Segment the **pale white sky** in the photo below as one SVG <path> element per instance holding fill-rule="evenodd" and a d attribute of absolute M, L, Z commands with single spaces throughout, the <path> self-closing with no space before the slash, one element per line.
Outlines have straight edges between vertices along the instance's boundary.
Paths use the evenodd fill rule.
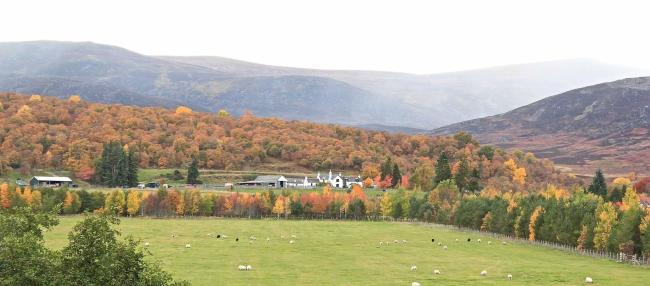
<path fill-rule="evenodd" d="M 90 41 L 120 46 L 140 53 L 154 55 L 208 55 L 221 56 L 274 65 L 333 69 L 359 69 L 430 73 L 477 68 L 498 65 L 571 58 L 595 58 L 606 62 L 650 68 L 650 1 L 555 1 L 551 0 L 529 1 L 522 0 L 504 1 L 440 1 L 318 0 L 200 1 L 196 0 L 162 1 L 113 0 L 109 1 L 73 0 L 19 0 L 1 2 L 0 41 L 54 40 L 69 41 Z"/>

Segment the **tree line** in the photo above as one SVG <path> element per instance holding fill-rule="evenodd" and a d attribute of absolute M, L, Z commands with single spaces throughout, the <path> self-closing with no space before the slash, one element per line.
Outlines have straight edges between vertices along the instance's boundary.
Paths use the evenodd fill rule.
<path fill-rule="evenodd" d="M 385 191 L 381 195 L 368 197 L 361 186 L 355 185 L 348 191 L 335 191 L 329 186 L 323 187 L 322 191 L 268 191 L 252 193 L 227 193 L 201 192 L 197 189 L 161 189 L 156 191 L 116 190 L 106 194 L 102 192 L 73 191 L 62 189 L 23 190 L 6 184 L 0 185 L 0 201 L 2 208 L 8 209 L 14 206 L 30 207 L 35 210 L 48 211 L 62 205 L 59 213 L 68 214 L 87 212 L 97 212 L 128 216 L 147 216 L 166 217 L 191 216 L 282 217 L 311 217 L 345 219 L 379 218 L 383 217 L 404 218 L 462 226 L 535 240 L 541 240 L 575 246 L 584 249 L 619 251 L 631 254 L 649 253 L 650 249 L 650 209 L 643 208 L 640 203 L 646 193 L 638 193 L 628 178 L 616 178 L 609 187 L 597 174 L 588 187 L 575 186 L 568 189 L 551 185 L 541 192 L 502 192 L 493 188 L 486 188 L 477 193 L 459 189 L 454 178 L 442 180 L 430 191 L 400 189 Z M 624 193 L 619 200 L 618 192 Z"/>

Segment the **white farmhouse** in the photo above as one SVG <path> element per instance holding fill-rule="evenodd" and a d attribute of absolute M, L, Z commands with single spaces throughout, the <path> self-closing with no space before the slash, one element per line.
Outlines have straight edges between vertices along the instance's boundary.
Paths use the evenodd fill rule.
<path fill-rule="evenodd" d="M 322 183 L 329 184 L 333 187 L 338 188 L 349 188 L 353 186 L 351 185 L 357 184 L 362 186 L 362 180 L 360 176 L 354 177 L 345 177 L 340 173 L 336 176 L 332 176 L 332 171 L 330 170 L 327 178 L 321 176 L 319 171 L 317 177 L 318 181 Z"/>

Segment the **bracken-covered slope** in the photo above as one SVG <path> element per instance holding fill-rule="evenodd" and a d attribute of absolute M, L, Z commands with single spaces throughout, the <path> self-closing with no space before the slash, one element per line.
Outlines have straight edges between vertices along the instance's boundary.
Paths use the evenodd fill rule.
<path fill-rule="evenodd" d="M 650 77 L 626 79 L 577 89 L 544 99 L 534 103 L 511 111 L 504 114 L 462 122 L 433 130 L 432 134 L 450 134 L 460 131 L 466 131 L 477 137 L 482 143 L 493 144 L 504 147 L 530 150 L 539 156 L 553 159 L 557 163 L 572 166 L 578 172 L 589 172 L 598 167 L 612 173 L 620 173 L 634 171 L 644 173 L 650 173 Z"/>

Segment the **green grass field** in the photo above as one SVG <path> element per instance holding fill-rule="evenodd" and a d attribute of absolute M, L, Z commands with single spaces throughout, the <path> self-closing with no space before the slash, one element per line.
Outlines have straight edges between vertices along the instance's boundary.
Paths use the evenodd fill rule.
<path fill-rule="evenodd" d="M 184 279 L 195 285 L 409 285 L 414 281 L 427 285 L 583 285 L 585 276 L 593 277 L 596 285 L 649 285 L 650 269 L 566 253 L 562 251 L 513 242 L 503 245 L 495 242 L 490 246 L 486 242 L 492 238 L 482 237 L 483 243 L 474 242 L 480 237 L 434 225 L 381 222 L 255 220 L 213 219 L 157 219 L 133 218 L 123 220 L 118 227 L 124 235 L 130 235 L 149 243 L 153 259 L 157 260 L 178 279 Z M 66 234 L 81 217 L 63 217 L 57 227 L 46 235 L 47 246 L 57 249 L 67 244 Z M 397 239 L 409 242 L 378 247 L 380 241 L 392 241 Z M 254 271 L 237 271 L 239 264 L 254 266 Z M 431 241 L 431 237 L 449 246 L 447 251 Z M 228 239 L 217 239 L 215 234 L 227 234 Z M 509 272 L 514 276 L 513 282 L 505 279 Z M 439 269 L 443 274 L 433 276 L 433 269 Z M 487 278 L 479 275 L 483 269 L 488 271 Z M 288 244 L 292 234 L 296 236 L 294 244 Z M 250 235 L 255 235 L 258 239 L 249 244 Z M 410 271 L 410 265 L 417 265 L 417 272 Z M 473 238 L 471 244 L 466 241 L 468 235 Z M 192 248 L 185 248 L 185 243 L 190 243 Z M 177 238 L 170 237 L 173 232 Z M 235 237 L 241 240 L 235 243 Z"/>

